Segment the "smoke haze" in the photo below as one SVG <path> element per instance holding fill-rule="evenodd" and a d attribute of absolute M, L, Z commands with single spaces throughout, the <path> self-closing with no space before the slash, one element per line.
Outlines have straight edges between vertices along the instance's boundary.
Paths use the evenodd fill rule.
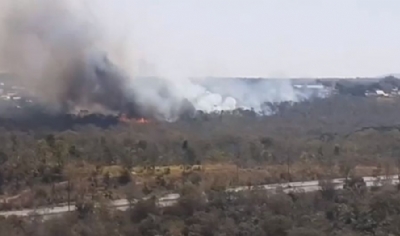
<path fill-rule="evenodd" d="M 118 1 L 50 0 L 0 0 L 0 68 L 17 76 L 24 86 L 32 90 L 43 104 L 57 111 L 70 112 L 76 109 L 85 109 L 106 112 L 123 112 L 136 117 L 142 116 L 168 120 L 174 120 L 184 113 L 193 113 L 196 109 L 208 112 L 241 108 L 248 109 L 252 108 L 259 112 L 263 110 L 262 103 L 267 102 L 298 101 L 309 95 L 299 94 L 293 90 L 290 81 L 269 82 L 265 81 L 256 85 L 242 81 L 234 81 L 219 83 L 215 80 L 196 81 L 190 78 L 197 74 L 190 71 L 190 66 L 183 68 L 168 67 L 167 64 L 153 64 L 150 68 L 142 62 L 147 61 L 145 49 L 136 47 L 134 37 L 129 28 L 134 26 L 134 22 L 129 22 L 128 11 L 114 11 L 110 9 L 120 9 Z M 125 27 L 115 26 L 115 22 L 125 25 Z M 177 56 L 172 53 L 170 57 L 172 61 Z M 142 77 L 146 73 L 154 77 Z M 96 16 L 96 12 L 101 12 L 102 16 Z M 109 14 L 104 15 L 109 7 Z"/>

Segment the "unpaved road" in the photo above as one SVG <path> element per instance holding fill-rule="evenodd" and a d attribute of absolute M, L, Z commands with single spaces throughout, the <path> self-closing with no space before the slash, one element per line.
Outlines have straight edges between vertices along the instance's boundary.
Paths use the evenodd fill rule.
<path fill-rule="evenodd" d="M 320 190 L 319 181 L 307 181 L 303 182 L 294 182 L 279 184 L 272 184 L 248 187 L 240 187 L 230 188 L 225 191 L 236 192 L 248 190 L 257 190 L 255 189 L 267 190 L 273 193 L 277 191 L 277 190 L 287 192 L 298 191 L 311 192 Z M 53 207 L 46 207 L 34 209 L 30 209 L 7 211 L 0 212 L 0 216 L 8 217 L 9 216 L 27 216 L 38 215 L 48 217 L 63 214 L 63 213 L 75 210 L 75 206 L 71 205 L 69 208 L 66 203 L 59 206 Z M 388 184 L 398 184 L 399 180 L 397 175 L 392 176 L 364 177 L 363 178 L 368 187 L 381 185 L 386 182 Z M 157 199 L 157 204 L 162 207 L 169 206 L 175 204 L 181 195 L 175 193 L 166 195 Z M 110 206 L 119 210 L 127 210 L 130 204 L 127 199 L 123 199 L 119 200 L 116 200 L 110 203 Z M 342 189 L 345 181 L 344 177 L 337 179 L 333 179 L 332 182 L 335 186 L 336 189 Z"/>

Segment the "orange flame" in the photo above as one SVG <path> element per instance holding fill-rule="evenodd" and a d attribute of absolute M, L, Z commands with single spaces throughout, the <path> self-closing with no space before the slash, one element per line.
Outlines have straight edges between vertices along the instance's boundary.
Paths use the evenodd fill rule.
<path fill-rule="evenodd" d="M 144 118 L 136 119 L 132 119 L 128 118 L 125 114 L 122 114 L 119 119 L 120 121 L 120 122 L 128 124 L 146 124 L 150 123 L 150 121 Z"/>
<path fill-rule="evenodd" d="M 142 124 L 146 124 L 150 123 L 150 121 L 144 118 L 142 118 L 134 120 L 136 121 L 136 123 Z"/>

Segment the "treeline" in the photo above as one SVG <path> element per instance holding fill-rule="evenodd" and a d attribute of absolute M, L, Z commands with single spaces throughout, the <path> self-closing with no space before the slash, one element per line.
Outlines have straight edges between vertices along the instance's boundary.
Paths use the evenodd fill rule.
<path fill-rule="evenodd" d="M 357 79 L 336 81 L 335 87 L 340 94 L 345 95 L 361 96 L 365 96 L 367 92 L 374 92 L 377 90 L 381 90 L 387 93 L 394 91 L 398 91 L 400 84 L 400 80 L 393 76 L 388 76 L 378 81 L 373 81 L 371 82 L 367 80 L 363 80 L 359 81 Z M 321 83 L 324 84 L 323 80 Z"/>

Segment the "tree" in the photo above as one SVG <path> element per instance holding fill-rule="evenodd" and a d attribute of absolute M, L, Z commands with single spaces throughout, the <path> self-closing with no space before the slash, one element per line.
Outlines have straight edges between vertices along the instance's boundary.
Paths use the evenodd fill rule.
<path fill-rule="evenodd" d="M 339 156 L 340 154 L 340 149 L 339 145 L 335 145 L 334 147 L 334 151 L 333 152 L 335 156 Z"/>
<path fill-rule="evenodd" d="M 76 211 L 78 215 L 79 218 L 82 219 L 86 218 L 89 214 L 92 214 L 94 210 L 94 204 L 93 202 L 81 199 L 76 204 Z"/>
<path fill-rule="evenodd" d="M 3 194 L 4 179 L 3 172 L 0 168 L 0 195 Z"/>
<path fill-rule="evenodd" d="M 283 236 L 287 236 L 287 231 L 291 229 L 293 223 L 290 218 L 289 218 L 285 216 L 267 216 L 265 220 L 261 223 L 261 225 L 266 235 Z"/>
<path fill-rule="evenodd" d="M 320 192 L 323 198 L 328 201 L 332 201 L 334 200 L 336 196 L 336 192 L 335 185 L 331 180 L 326 180 L 324 181 L 319 181 L 319 185 L 321 189 Z"/>
<path fill-rule="evenodd" d="M 347 158 L 342 160 L 341 160 L 339 164 L 339 170 L 343 177 L 344 176 L 347 180 L 354 169 L 356 165 L 354 161 Z"/>
<path fill-rule="evenodd" d="M 156 203 L 156 199 L 152 197 L 151 199 L 139 201 L 137 204 L 135 204 L 133 208 L 128 211 L 129 217 L 130 215 L 130 219 L 133 223 L 137 223 L 145 219 L 150 215 L 155 215 L 159 214 L 158 207 L 157 209 Z"/>
<path fill-rule="evenodd" d="M 52 134 L 48 134 L 46 137 L 46 142 L 50 148 L 53 148 L 55 146 L 56 140 L 55 136 Z"/>
<path fill-rule="evenodd" d="M 130 170 L 127 169 L 123 169 L 122 173 L 121 174 L 118 178 L 118 180 L 121 185 L 125 185 L 131 181 L 131 175 Z"/>
<path fill-rule="evenodd" d="M 9 159 L 7 154 L 5 152 L 1 151 L 0 152 L 0 165 L 1 165 L 5 164 L 8 160 Z"/>
<path fill-rule="evenodd" d="M 185 163 L 190 166 L 194 165 L 196 162 L 196 154 L 195 150 L 191 147 L 190 148 L 189 144 L 187 140 L 185 140 L 182 145 L 183 154 L 183 158 Z"/>

